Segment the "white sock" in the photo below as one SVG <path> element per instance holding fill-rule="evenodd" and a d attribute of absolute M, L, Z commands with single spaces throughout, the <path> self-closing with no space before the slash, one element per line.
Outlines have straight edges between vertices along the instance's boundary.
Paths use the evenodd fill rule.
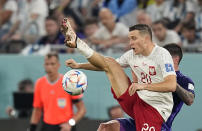
<path fill-rule="evenodd" d="M 83 55 L 87 58 L 89 58 L 93 55 L 94 51 L 94 50 L 89 47 L 86 43 L 78 38 L 77 37 L 76 45 L 77 43 L 77 48 L 82 55 Z"/>

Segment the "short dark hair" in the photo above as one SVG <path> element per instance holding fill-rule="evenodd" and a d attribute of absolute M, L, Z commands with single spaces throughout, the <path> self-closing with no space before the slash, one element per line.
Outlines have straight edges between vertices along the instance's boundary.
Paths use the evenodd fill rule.
<path fill-rule="evenodd" d="M 162 24 L 163 26 L 163 27 L 167 28 L 166 21 L 163 19 L 159 19 L 161 20 L 154 21 L 153 24 Z"/>
<path fill-rule="evenodd" d="M 97 19 L 93 18 L 87 18 L 85 21 L 84 26 L 90 25 L 93 24 L 98 24 L 98 23 Z"/>
<path fill-rule="evenodd" d="M 130 27 L 129 26 L 129 31 L 138 30 L 141 34 L 144 33 L 145 35 L 145 33 L 149 34 L 149 35 L 152 41 L 152 33 L 151 29 L 148 25 L 144 24 L 138 24 Z"/>
<path fill-rule="evenodd" d="M 46 20 L 52 20 L 56 22 L 56 24 L 58 20 L 56 20 L 58 19 L 52 16 L 48 16 L 47 18 L 46 16 Z"/>
<path fill-rule="evenodd" d="M 182 25 L 182 31 L 183 29 L 192 30 L 196 30 L 196 26 L 194 21 L 189 21 L 187 22 L 183 22 Z"/>
<path fill-rule="evenodd" d="M 173 56 L 179 56 L 179 60 L 178 64 L 179 64 L 183 56 L 183 54 L 182 50 L 180 46 L 174 43 L 169 43 L 171 44 L 168 44 L 164 46 L 163 47 L 168 50 L 172 57 Z"/>
<path fill-rule="evenodd" d="M 53 57 L 56 57 L 57 59 L 58 60 L 59 60 L 59 56 L 57 52 L 48 52 L 50 53 L 46 54 L 45 58 L 51 59 L 49 58 Z"/>
<path fill-rule="evenodd" d="M 33 81 L 30 79 L 25 79 L 21 80 L 18 84 L 18 90 L 21 91 L 25 91 L 26 86 L 29 85 L 33 86 Z"/>

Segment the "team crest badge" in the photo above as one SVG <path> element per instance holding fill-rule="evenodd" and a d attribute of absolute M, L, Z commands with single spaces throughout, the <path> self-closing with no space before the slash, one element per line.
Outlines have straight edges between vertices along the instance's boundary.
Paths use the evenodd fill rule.
<path fill-rule="evenodd" d="M 166 72 L 170 72 L 175 70 L 174 69 L 172 65 L 173 64 L 165 64 L 166 70 Z"/>
<path fill-rule="evenodd" d="M 58 107 L 63 108 L 66 106 L 66 99 L 64 98 L 58 98 L 57 101 Z"/>
<path fill-rule="evenodd" d="M 149 66 L 149 75 L 154 76 L 152 75 L 156 75 L 156 71 L 154 66 Z"/>

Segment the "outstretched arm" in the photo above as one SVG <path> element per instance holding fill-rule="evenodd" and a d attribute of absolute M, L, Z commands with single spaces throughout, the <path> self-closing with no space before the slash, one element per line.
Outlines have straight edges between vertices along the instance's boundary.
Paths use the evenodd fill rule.
<path fill-rule="evenodd" d="M 78 63 L 72 59 L 68 59 L 67 61 L 66 59 L 66 66 L 74 69 L 83 69 L 87 70 L 100 71 L 104 71 L 100 68 L 95 66 L 88 62 L 89 63 Z"/>
<path fill-rule="evenodd" d="M 178 84 L 177 83 L 176 92 L 179 97 L 185 104 L 190 106 L 191 105 L 193 104 L 194 100 L 194 94 L 189 91 L 188 91 L 183 88 Z"/>

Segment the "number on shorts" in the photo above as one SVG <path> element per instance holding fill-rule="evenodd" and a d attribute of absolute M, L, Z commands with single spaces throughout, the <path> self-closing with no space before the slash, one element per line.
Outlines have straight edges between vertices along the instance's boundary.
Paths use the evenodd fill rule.
<path fill-rule="evenodd" d="M 155 127 L 151 126 L 151 128 L 148 123 L 144 123 L 142 128 L 141 131 L 155 131 Z"/>

